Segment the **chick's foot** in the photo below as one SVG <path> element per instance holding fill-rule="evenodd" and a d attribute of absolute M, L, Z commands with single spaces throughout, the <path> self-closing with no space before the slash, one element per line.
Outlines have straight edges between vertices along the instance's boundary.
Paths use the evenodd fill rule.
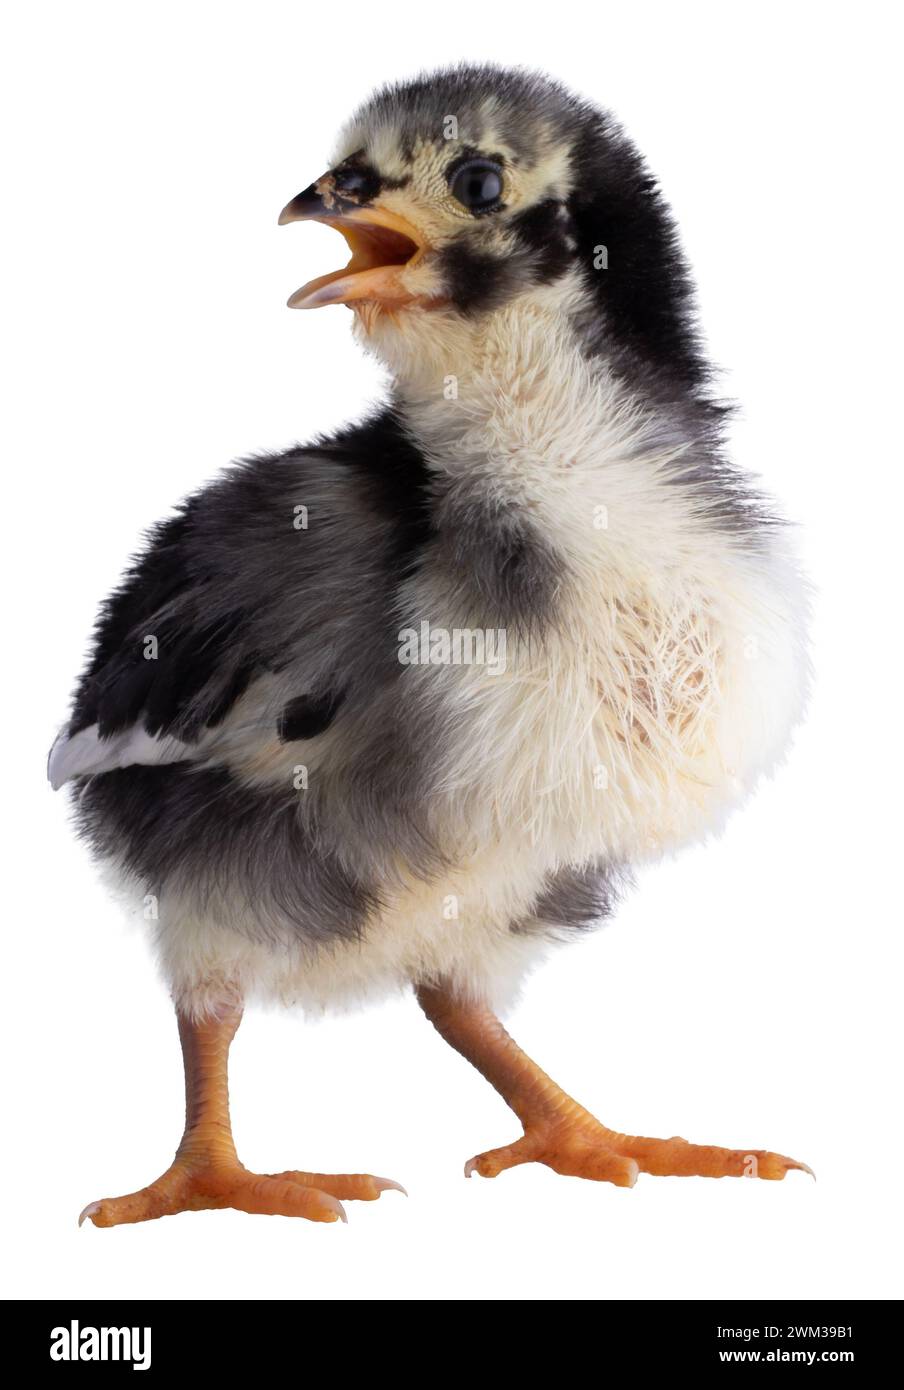
<path fill-rule="evenodd" d="M 238 1004 L 215 1016 L 197 1020 L 177 1012 L 185 1072 L 186 1114 L 184 1134 L 171 1167 L 152 1184 L 128 1195 L 92 1202 L 83 1210 L 78 1224 L 89 1218 L 98 1228 L 138 1222 L 186 1211 L 229 1208 L 255 1214 L 297 1216 L 320 1222 L 346 1221 L 342 1200 L 374 1200 L 387 1190 L 405 1191 L 398 1182 L 365 1174 L 332 1175 L 292 1170 L 266 1176 L 247 1170 L 239 1161 L 233 1140 L 229 1114 L 227 1072 L 228 1052 L 242 1015 Z"/>
<path fill-rule="evenodd" d="M 78 1224 L 89 1218 L 98 1228 L 144 1221 L 185 1211 L 229 1208 L 255 1214 L 298 1216 L 320 1222 L 346 1221 L 341 1199 L 376 1200 L 384 1190 L 404 1190 L 397 1182 L 365 1174 L 325 1175 L 292 1170 L 274 1175 L 261 1175 L 245 1169 L 238 1161 L 195 1165 L 178 1160 L 154 1183 L 129 1195 L 92 1202 L 82 1212 Z"/>
<path fill-rule="evenodd" d="M 753 1177 L 777 1180 L 793 1169 L 813 1173 L 805 1164 L 766 1150 L 731 1149 L 689 1143 L 681 1138 L 659 1139 L 625 1135 L 608 1129 L 557 1085 L 516 1044 L 490 1009 L 440 986 L 423 984 L 418 990 L 419 1003 L 440 1034 L 485 1076 L 520 1119 L 525 1135 L 511 1144 L 476 1155 L 465 1165 L 465 1173 L 493 1177 L 504 1170 L 528 1162 L 541 1162 L 561 1174 L 609 1182 L 622 1187 L 632 1187 L 640 1171 L 660 1176 Z"/>

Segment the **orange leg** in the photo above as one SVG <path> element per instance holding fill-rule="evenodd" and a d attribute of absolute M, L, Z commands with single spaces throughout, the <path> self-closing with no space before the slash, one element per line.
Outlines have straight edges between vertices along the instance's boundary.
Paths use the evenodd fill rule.
<path fill-rule="evenodd" d="M 374 1200 L 386 1189 L 404 1190 L 398 1183 L 366 1174 L 331 1175 L 289 1171 L 273 1175 L 259 1175 L 246 1170 L 238 1158 L 232 1136 L 228 1097 L 227 1064 L 229 1047 L 243 1015 L 240 1008 L 232 1008 L 220 1016 L 197 1022 L 177 1013 L 185 1072 L 186 1118 L 183 1136 L 172 1165 L 154 1183 L 129 1195 L 92 1202 L 81 1213 L 79 1224 L 87 1218 L 100 1227 L 137 1222 L 190 1210 L 230 1208 L 251 1213 L 302 1216 L 321 1223 L 347 1220 L 340 1199 Z"/>
<path fill-rule="evenodd" d="M 441 988 L 422 986 L 416 991 L 422 1008 L 441 1036 L 479 1070 L 517 1115 L 524 1129 L 524 1136 L 511 1144 L 479 1154 L 467 1162 L 464 1173 L 493 1177 L 509 1167 L 532 1161 L 542 1162 L 559 1173 L 632 1186 L 641 1171 L 657 1175 L 722 1177 L 747 1176 L 778 1180 L 793 1168 L 811 1172 L 806 1165 L 765 1150 L 738 1150 L 693 1144 L 681 1138 L 661 1139 L 626 1136 L 609 1129 L 569 1096 L 521 1051 L 489 1008 L 458 999 Z"/>

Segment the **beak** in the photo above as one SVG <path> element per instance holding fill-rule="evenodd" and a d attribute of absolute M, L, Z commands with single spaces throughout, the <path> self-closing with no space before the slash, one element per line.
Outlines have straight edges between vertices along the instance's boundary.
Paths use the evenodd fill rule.
<path fill-rule="evenodd" d="M 352 256 L 345 268 L 314 279 L 295 292 L 288 300 L 289 307 L 309 309 L 335 303 L 372 302 L 394 308 L 414 301 L 418 297 L 401 283 L 403 271 L 417 264 L 428 247 L 418 231 L 402 217 L 375 205 L 359 206 L 336 193 L 332 174 L 328 173 L 286 205 L 279 217 L 279 225 L 297 221 L 317 221 L 336 228 L 344 236 Z"/>

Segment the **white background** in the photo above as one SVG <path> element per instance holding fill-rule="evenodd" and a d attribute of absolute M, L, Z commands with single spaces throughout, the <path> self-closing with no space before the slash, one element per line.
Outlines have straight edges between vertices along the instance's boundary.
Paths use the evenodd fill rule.
<path fill-rule="evenodd" d="M 376 1299 L 531 1299 L 900 1296 L 901 1132 L 899 1081 L 900 881 L 900 209 L 892 204 L 900 137 L 890 95 L 897 82 L 884 5 L 650 4 L 537 7 L 455 4 L 101 4 L 22 6 L 3 40 L 3 512 L 5 697 L 3 932 L 3 1266 L 9 1296 Z M 402 999 L 360 1015 L 310 1022 L 280 1013 L 247 1016 L 233 1052 L 234 1121 L 242 1159 L 256 1168 L 366 1169 L 403 1180 L 412 1195 L 350 1206 L 348 1228 L 214 1211 L 106 1231 L 75 1224 L 85 1202 L 140 1187 L 164 1169 L 180 1136 L 180 1055 L 168 1002 L 138 930 L 124 925 L 67 826 L 66 803 L 43 785 L 43 757 L 65 711 L 98 600 L 113 585 L 142 528 L 236 453 L 286 444 L 354 416 L 381 388 L 376 370 L 351 343 L 347 309 L 291 314 L 283 302 L 301 282 L 339 264 L 340 240 L 325 227 L 276 228 L 281 205 L 323 170 L 336 127 L 375 83 L 460 58 L 538 65 L 619 114 L 661 177 L 698 276 L 704 324 L 728 394 L 743 402 L 733 448 L 801 525 L 806 566 L 818 588 L 813 707 L 786 767 L 716 843 L 649 871 L 613 926 L 566 950 L 532 980 L 510 1027 L 541 1064 L 616 1129 L 743 1146 L 769 1146 L 811 1162 L 819 1182 L 795 1173 L 784 1184 L 641 1178 L 633 1191 L 562 1178 L 535 1166 L 465 1183 L 464 1159 L 519 1132 L 501 1101 Z"/>

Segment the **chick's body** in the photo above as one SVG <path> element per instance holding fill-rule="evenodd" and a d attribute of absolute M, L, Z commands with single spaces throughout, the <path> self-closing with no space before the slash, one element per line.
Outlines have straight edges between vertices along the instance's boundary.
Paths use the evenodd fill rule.
<path fill-rule="evenodd" d="M 330 174 L 288 206 L 286 220 L 317 215 L 349 233 L 353 271 L 314 282 L 293 299 L 304 307 L 335 298 L 358 305 L 357 331 L 394 374 L 390 404 L 334 438 L 237 465 L 164 522 L 102 615 L 95 654 L 78 690 L 72 720 L 51 761 L 55 781 L 78 778 L 80 825 L 136 902 L 156 900 L 155 940 L 185 1028 L 206 1027 L 243 999 L 272 996 L 316 1008 L 413 982 L 435 1024 L 507 1094 L 467 1012 L 504 1001 L 543 949 L 604 917 L 631 866 L 711 832 L 781 754 L 804 697 L 803 593 L 782 530 L 720 452 L 720 417 L 691 325 L 687 280 L 667 214 L 639 158 L 611 122 L 546 82 L 485 70 L 466 70 L 378 95 L 349 125 Z M 674 1171 L 598 1142 L 619 1182 L 635 1167 Z M 529 1154 L 572 1172 L 558 1149 Z M 458 135 L 449 140 L 443 118 L 456 111 Z"/>

